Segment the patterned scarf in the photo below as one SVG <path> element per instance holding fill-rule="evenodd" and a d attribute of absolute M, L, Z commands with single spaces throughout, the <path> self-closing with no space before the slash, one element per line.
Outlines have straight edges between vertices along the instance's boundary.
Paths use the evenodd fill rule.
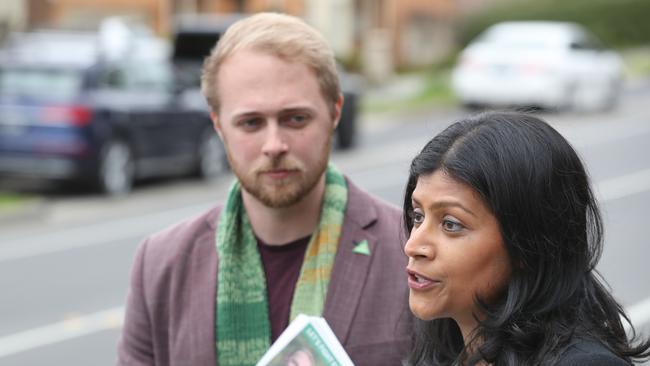
<path fill-rule="evenodd" d="M 216 234 L 216 243 L 219 260 L 216 312 L 216 334 L 217 364 L 223 366 L 254 365 L 270 347 L 270 322 L 268 313 L 266 281 L 255 237 L 242 202 L 240 184 L 236 181 L 231 187 L 224 207 L 221 213 Z M 330 164 L 327 169 L 325 194 L 321 210 L 319 224 L 308 245 L 291 305 L 290 322 L 300 313 L 321 316 L 342 226 L 347 200 L 347 187 L 343 175 Z"/>

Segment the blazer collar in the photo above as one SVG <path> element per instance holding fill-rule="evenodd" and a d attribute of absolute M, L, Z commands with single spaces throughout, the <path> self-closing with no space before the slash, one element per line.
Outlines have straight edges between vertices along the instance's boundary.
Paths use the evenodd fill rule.
<path fill-rule="evenodd" d="M 223 204 L 220 203 L 208 212 L 205 218 L 207 224 L 213 231 L 216 230 L 220 214 L 223 208 Z"/>
<path fill-rule="evenodd" d="M 326 299 L 323 315 L 341 343 L 346 344 L 353 318 L 357 310 L 372 261 L 375 256 L 371 255 L 377 248 L 378 239 L 369 229 L 377 222 L 378 215 L 373 197 L 372 198 L 348 180 L 348 200 L 344 222 Z M 355 247 L 364 241 L 367 241 L 370 255 L 355 253 Z"/>
<path fill-rule="evenodd" d="M 348 189 L 348 200 L 346 210 L 344 226 L 348 226 L 353 227 L 357 226 L 365 229 L 374 224 L 378 217 L 378 215 L 374 201 L 374 200 L 370 195 L 359 188 L 352 182 L 346 178 Z"/>

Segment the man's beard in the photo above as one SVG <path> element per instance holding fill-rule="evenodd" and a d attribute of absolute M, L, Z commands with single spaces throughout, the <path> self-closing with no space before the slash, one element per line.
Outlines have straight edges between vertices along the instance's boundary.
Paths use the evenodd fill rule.
<path fill-rule="evenodd" d="M 284 155 L 265 163 L 260 166 L 250 169 L 250 173 L 245 172 L 231 160 L 230 162 L 233 172 L 238 179 L 244 189 L 250 194 L 266 206 L 273 208 L 284 208 L 289 207 L 297 203 L 310 192 L 318 183 L 327 167 L 329 156 L 330 143 L 328 143 L 321 154 L 321 158 L 312 167 L 306 167 L 302 163 Z M 262 173 L 271 170 L 288 170 L 293 172 L 286 178 L 271 182 L 263 178 Z"/>

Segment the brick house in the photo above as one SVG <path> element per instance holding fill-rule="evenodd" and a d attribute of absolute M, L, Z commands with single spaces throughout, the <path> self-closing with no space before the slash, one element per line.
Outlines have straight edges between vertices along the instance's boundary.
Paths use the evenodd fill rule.
<path fill-rule="evenodd" d="M 442 59 L 447 56 L 454 46 L 453 25 L 458 16 L 482 2 L 477 0 L 14 0 L 18 4 L 22 3 L 23 26 L 27 28 L 43 27 L 82 28 L 94 28 L 102 18 L 111 15 L 121 15 L 148 25 L 158 34 L 165 36 L 170 34 L 174 16 L 178 14 L 209 13 L 253 13 L 263 11 L 279 11 L 302 17 L 321 31 L 329 41 L 339 58 L 352 64 L 356 63 L 369 77 L 380 80 L 390 75 L 396 68 L 426 65 Z M 8 13 L 0 5 L 0 22 L 3 12 Z M 22 28 L 13 24 L 13 29 Z"/>

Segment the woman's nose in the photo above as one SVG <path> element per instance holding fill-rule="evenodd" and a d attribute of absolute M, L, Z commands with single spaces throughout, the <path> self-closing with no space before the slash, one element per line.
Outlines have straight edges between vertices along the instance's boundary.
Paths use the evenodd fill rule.
<path fill-rule="evenodd" d="M 434 250 L 433 246 L 427 239 L 423 232 L 422 227 L 418 228 L 413 228 L 409 237 L 407 241 L 404 246 L 404 254 L 410 258 L 425 258 L 432 259 L 434 256 Z"/>

